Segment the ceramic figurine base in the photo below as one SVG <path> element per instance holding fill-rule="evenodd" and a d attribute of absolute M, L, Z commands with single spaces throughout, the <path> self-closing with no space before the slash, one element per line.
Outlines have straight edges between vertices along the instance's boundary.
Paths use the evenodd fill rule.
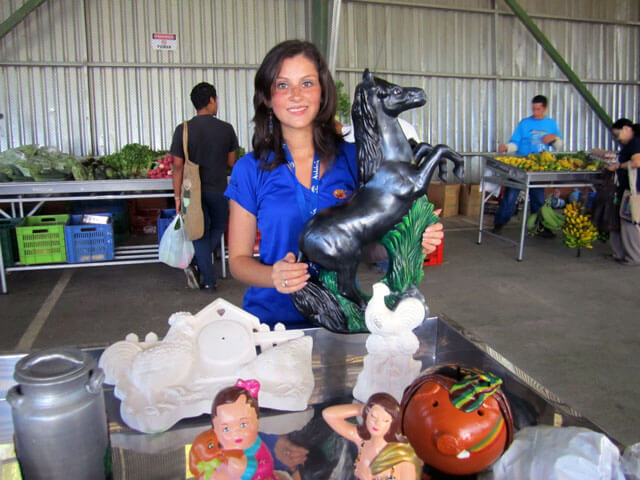
<path fill-rule="evenodd" d="M 312 339 L 300 331 L 287 331 L 283 325 L 277 325 L 272 332 L 254 316 L 222 299 L 217 299 L 195 315 L 183 312 L 173 314 L 169 320 L 170 328 L 162 341 L 153 333 L 149 333 L 142 342 L 133 334 L 129 334 L 124 341 L 117 342 L 106 349 L 100 359 L 99 364 L 106 374 L 105 383 L 115 384 L 114 394 L 121 400 L 121 417 L 130 428 L 147 433 L 165 431 L 182 418 L 210 413 L 211 401 L 219 390 L 233 384 L 239 378 L 256 378 L 261 382 L 260 406 L 281 410 L 304 411 L 314 386 L 311 363 Z M 257 345 L 261 353 L 256 352 Z"/>
<path fill-rule="evenodd" d="M 376 283 L 373 287 L 373 295 L 365 311 L 365 322 L 371 334 L 366 341 L 367 354 L 363 360 L 363 369 L 360 373 L 353 391 L 354 399 L 364 402 L 376 392 L 385 392 L 390 394 L 399 402 L 402 398 L 403 391 L 421 372 L 421 362 L 413 359 L 413 354 L 419 349 L 419 342 L 413 330 L 422 323 L 427 314 L 428 310 L 424 304 L 415 298 L 408 298 L 401 300 L 393 311 L 385 305 L 384 298 L 391 292 L 384 283 Z"/>

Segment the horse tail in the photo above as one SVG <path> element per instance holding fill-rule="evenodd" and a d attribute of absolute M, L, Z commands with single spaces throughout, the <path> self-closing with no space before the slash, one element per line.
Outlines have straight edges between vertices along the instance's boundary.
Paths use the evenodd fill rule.
<path fill-rule="evenodd" d="M 300 314 L 314 326 L 322 327 L 335 333 L 356 333 L 367 332 L 366 328 L 352 332 L 349 327 L 349 323 L 344 313 L 333 294 L 317 279 L 311 278 L 303 289 L 293 293 L 290 296 L 295 307 Z"/>

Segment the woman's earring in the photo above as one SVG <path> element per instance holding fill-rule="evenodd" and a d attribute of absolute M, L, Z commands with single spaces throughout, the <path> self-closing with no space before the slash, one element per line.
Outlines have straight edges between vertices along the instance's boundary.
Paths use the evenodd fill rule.
<path fill-rule="evenodd" d="M 273 134 L 273 112 L 270 108 L 269 110 L 268 121 L 268 132 L 270 136 Z"/>

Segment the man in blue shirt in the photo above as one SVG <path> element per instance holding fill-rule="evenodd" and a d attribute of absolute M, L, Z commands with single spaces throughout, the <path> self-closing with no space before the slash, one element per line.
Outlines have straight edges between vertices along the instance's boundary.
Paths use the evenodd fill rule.
<path fill-rule="evenodd" d="M 498 153 L 514 153 L 520 156 L 525 156 L 531 153 L 537 154 L 552 147 L 558 151 L 562 146 L 562 141 L 557 123 L 551 118 L 545 117 L 548 106 L 547 98 L 542 95 L 536 95 L 532 100 L 532 116 L 524 118 L 520 121 L 508 143 L 499 145 Z M 495 215 L 493 233 L 500 233 L 503 227 L 510 219 L 514 213 L 516 201 L 520 190 L 512 187 L 505 187 L 499 207 Z M 545 199 L 543 188 L 534 188 L 529 190 L 531 213 L 537 212 L 544 203 Z M 555 236 L 550 230 L 544 229 L 539 235 L 548 238 Z"/>

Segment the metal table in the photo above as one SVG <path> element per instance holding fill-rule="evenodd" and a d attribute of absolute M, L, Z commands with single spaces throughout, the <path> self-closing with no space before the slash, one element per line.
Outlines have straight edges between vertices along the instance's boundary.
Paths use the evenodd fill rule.
<path fill-rule="evenodd" d="M 481 185 L 481 194 L 482 200 L 481 205 L 477 243 L 482 244 L 484 212 L 485 203 L 493 193 L 487 192 L 485 186 L 486 182 L 519 189 L 525 192 L 523 213 L 521 221 L 519 242 L 517 242 L 498 234 L 486 232 L 518 247 L 516 259 L 520 262 L 523 258 L 524 246 L 526 231 L 526 224 L 529 200 L 529 189 L 534 188 L 559 187 L 589 187 L 593 189 L 593 185 L 602 181 L 602 173 L 598 171 L 526 171 L 500 161 L 493 158 L 504 154 L 495 155 L 482 155 L 484 164 Z"/>
<path fill-rule="evenodd" d="M 164 179 L 137 179 L 47 182 L 14 182 L 0 184 L 0 204 L 10 204 L 10 213 L 0 208 L 0 215 L 9 218 L 23 217 L 33 215 L 46 201 L 112 200 L 167 197 L 173 197 L 173 186 L 171 177 Z M 103 262 L 69 263 L 30 265 L 19 265 L 5 268 L 0 248 L 0 281 L 3 293 L 7 293 L 6 273 L 14 271 L 71 268 L 122 265 L 158 262 L 158 244 L 146 244 L 142 245 L 116 247 L 114 260 Z M 226 278 L 225 244 L 223 235 L 221 241 L 222 278 Z M 28 208 L 27 204 L 36 204 Z"/>
<path fill-rule="evenodd" d="M 351 479 L 356 450 L 329 429 L 322 419 L 321 412 L 327 405 L 352 402 L 351 391 L 362 368 L 367 334 L 345 335 L 335 334 L 323 329 L 308 329 L 305 333 L 313 338 L 312 362 L 315 385 L 307 410 L 303 412 L 283 412 L 261 409 L 260 432 L 284 437 L 310 450 L 308 459 L 302 471 L 302 479 L 332 478 Z M 474 367 L 494 373 L 503 380 L 503 389 L 512 406 L 515 430 L 531 425 L 582 426 L 599 432 L 607 433 L 559 399 L 541 385 L 486 344 L 476 340 L 450 319 L 441 316 L 428 318 L 415 331 L 420 340 L 420 347 L 414 358 L 422 362 L 423 369 L 438 365 L 455 363 L 465 367 Z M 158 434 L 143 434 L 132 430 L 121 421 L 119 411 L 120 402 L 113 396 L 113 386 L 104 386 L 112 452 L 113 478 L 117 480 L 127 478 L 158 480 L 186 478 L 185 452 L 196 435 L 209 427 L 209 416 L 181 420 L 169 430 Z M 13 450 L 11 410 L 5 399 L 7 391 L 14 383 L 12 376 L 16 364 L 23 354 L 0 355 L 0 461 L 8 468 L 18 469 Z M 98 359 L 104 348 L 87 349 Z M 331 454 L 320 451 L 326 445 L 333 445 Z M 618 447 L 625 447 L 613 439 Z"/>

